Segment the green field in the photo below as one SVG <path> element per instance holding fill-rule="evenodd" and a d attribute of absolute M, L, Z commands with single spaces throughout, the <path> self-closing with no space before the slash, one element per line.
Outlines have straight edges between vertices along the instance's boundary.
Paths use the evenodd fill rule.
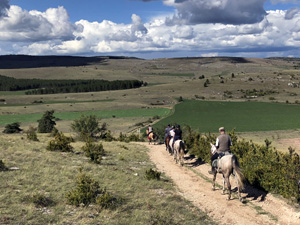
<path fill-rule="evenodd" d="M 187 100 L 182 103 L 175 106 L 175 113 L 158 122 L 155 126 L 165 126 L 169 123 L 177 123 L 181 125 L 190 125 L 192 128 L 201 132 L 217 132 L 219 127 L 223 126 L 228 130 L 234 129 L 238 132 L 268 131 L 277 130 L 285 130 L 300 129 L 300 121 L 299 117 L 300 113 L 300 105 L 295 105 L 274 103 L 252 102 L 233 102 L 203 101 Z"/>
<path fill-rule="evenodd" d="M 54 116 L 62 120 L 73 120 L 79 118 L 81 114 L 86 115 L 95 115 L 100 118 L 110 118 L 115 117 L 115 118 L 138 117 L 149 117 L 158 116 L 162 117 L 166 116 L 170 113 L 170 109 L 164 108 L 153 108 L 149 109 L 126 109 L 120 110 L 98 111 L 76 112 L 63 112 L 55 113 Z M 1 115 L 0 120 L 0 125 L 3 125 L 15 122 L 26 123 L 35 122 L 41 118 L 43 114 L 39 113 L 34 113 L 36 114 L 31 114 L 9 115 Z"/>

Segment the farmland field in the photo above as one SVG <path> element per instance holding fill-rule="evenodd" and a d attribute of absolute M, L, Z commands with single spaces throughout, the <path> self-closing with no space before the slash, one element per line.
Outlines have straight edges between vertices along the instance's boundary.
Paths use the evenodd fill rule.
<path fill-rule="evenodd" d="M 161 117 L 169 115 L 170 109 L 164 108 L 153 108 L 151 109 L 127 109 L 121 110 L 99 111 L 95 111 L 73 112 L 62 112 L 56 113 L 53 115 L 61 120 L 72 120 L 76 119 L 80 117 L 80 115 L 95 115 L 100 118 L 110 118 L 114 117 L 118 118 L 135 117 L 150 117 L 157 116 Z M 9 115 L 2 115 L 0 118 L 0 125 L 4 125 L 10 123 L 16 122 L 25 123 L 35 122 L 41 118 L 43 114 L 37 113 L 35 114 L 31 114 Z"/>
<path fill-rule="evenodd" d="M 192 128 L 201 132 L 217 132 L 219 127 L 224 126 L 228 130 L 234 129 L 238 132 L 270 131 L 275 130 L 283 130 L 300 129 L 300 121 L 299 117 L 300 113 L 300 105 L 281 104 L 275 103 L 251 102 L 230 102 L 208 101 L 203 101 L 187 100 L 175 106 L 175 113 L 158 122 L 155 126 L 164 126 L 169 123 L 177 123 L 183 125 L 190 125 Z"/>

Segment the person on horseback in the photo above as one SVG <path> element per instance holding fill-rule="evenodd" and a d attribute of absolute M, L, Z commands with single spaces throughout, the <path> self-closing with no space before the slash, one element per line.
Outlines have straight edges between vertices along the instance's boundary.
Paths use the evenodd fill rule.
<path fill-rule="evenodd" d="M 182 130 L 180 129 L 180 125 L 177 125 L 175 130 L 174 133 L 173 148 L 174 146 L 174 144 L 177 140 L 181 140 L 182 138 Z"/>
<path fill-rule="evenodd" d="M 231 154 L 230 147 L 232 144 L 231 137 L 225 133 L 225 129 L 224 127 L 220 127 L 219 130 L 220 134 L 217 138 L 216 141 L 216 145 L 217 151 L 212 155 L 211 159 L 211 163 L 213 164 L 213 162 L 216 158 L 217 160 L 219 156 L 221 157 L 228 154 Z M 215 170 L 212 164 L 212 167 L 211 171 L 208 171 L 209 174 L 214 174 Z"/>
<path fill-rule="evenodd" d="M 164 141 L 166 142 L 167 137 L 170 135 L 171 134 L 169 134 L 171 129 L 170 124 L 168 124 L 165 130 L 165 137 Z"/>
<path fill-rule="evenodd" d="M 170 140 L 174 138 L 175 132 L 174 133 L 175 128 L 176 127 L 172 126 L 169 132 Z"/>
<path fill-rule="evenodd" d="M 147 132 L 147 138 L 149 141 L 149 135 L 153 132 L 153 128 L 150 126 L 152 125 L 148 125 Z"/>

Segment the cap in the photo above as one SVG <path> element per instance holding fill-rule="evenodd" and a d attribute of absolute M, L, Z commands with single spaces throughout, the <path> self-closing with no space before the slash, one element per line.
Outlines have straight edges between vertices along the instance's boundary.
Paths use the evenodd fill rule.
<path fill-rule="evenodd" d="M 220 127 L 219 130 L 219 132 L 224 131 L 225 131 L 225 128 L 224 127 Z"/>
<path fill-rule="evenodd" d="M 180 128 L 180 125 L 177 125 L 177 128 Z"/>

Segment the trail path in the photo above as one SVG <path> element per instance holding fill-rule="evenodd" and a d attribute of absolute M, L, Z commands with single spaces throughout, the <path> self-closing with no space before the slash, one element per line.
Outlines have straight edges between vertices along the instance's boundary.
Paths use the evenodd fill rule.
<path fill-rule="evenodd" d="M 226 201 L 227 195 L 222 195 L 222 187 L 212 192 L 212 175 L 208 174 L 209 165 L 205 164 L 200 164 L 194 159 L 186 159 L 184 168 L 177 164 L 176 164 L 172 157 L 165 151 L 165 147 L 162 145 L 148 145 L 148 143 L 141 143 L 149 149 L 148 153 L 151 159 L 156 165 L 159 171 L 163 172 L 174 181 L 178 188 L 178 190 L 185 198 L 189 200 L 197 207 L 204 211 L 214 220 L 219 224 L 225 224 L 254 225 L 261 224 L 265 225 L 270 224 L 293 225 L 300 225 L 300 210 L 297 211 L 289 205 L 282 199 L 277 198 L 270 194 L 266 194 L 248 186 L 242 195 L 247 203 L 241 203 L 238 199 L 236 194 L 233 194 L 232 200 Z M 222 175 L 217 175 L 217 183 L 222 186 Z M 231 178 L 232 189 L 236 189 L 235 181 Z"/>

